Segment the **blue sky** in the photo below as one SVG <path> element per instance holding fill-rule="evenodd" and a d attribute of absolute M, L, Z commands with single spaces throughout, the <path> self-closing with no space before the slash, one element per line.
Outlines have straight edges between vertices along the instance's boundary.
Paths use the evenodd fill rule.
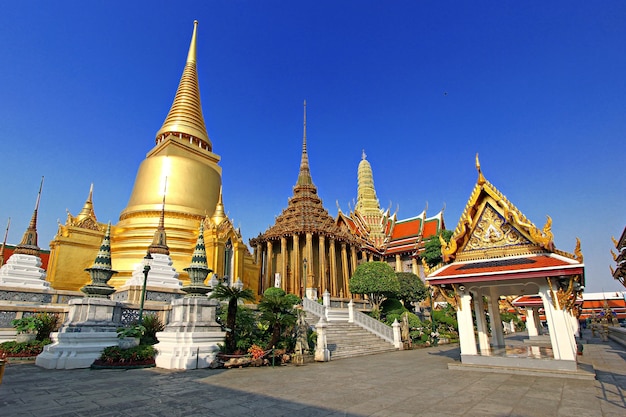
<path fill-rule="evenodd" d="M 222 157 L 225 207 L 246 240 L 264 231 L 286 205 L 298 175 L 302 135 L 302 102 L 307 99 L 308 146 L 312 176 L 327 209 L 335 217 L 338 203 L 344 212 L 356 195 L 356 170 L 364 148 L 372 167 L 380 205 L 397 209 L 400 219 L 420 214 L 428 202 L 430 216 L 445 206 L 446 227 L 454 229 L 476 180 L 474 157 L 479 152 L 483 173 L 539 228 L 550 214 L 557 248 L 571 252 L 580 236 L 586 265 L 587 291 L 618 290 L 622 287 L 610 277 L 612 235 L 618 238 L 626 224 L 626 76 L 626 4 L 622 1 L 489 2 L 395 1 L 228 1 L 126 2 L 17 2 L 4 4 L 0 20 L 0 163 L 4 180 L 0 184 L 0 226 L 3 233 L 8 216 L 12 221 L 8 242 L 18 244 L 32 214 L 41 175 L 45 176 L 38 226 L 40 246 L 46 249 L 67 209 L 77 215 L 93 181 L 95 210 L 99 220 L 116 222 L 129 197 L 138 166 L 148 152 L 172 102 L 185 61 L 194 19 L 198 20 L 198 66 L 204 116 L 215 153 Z"/>

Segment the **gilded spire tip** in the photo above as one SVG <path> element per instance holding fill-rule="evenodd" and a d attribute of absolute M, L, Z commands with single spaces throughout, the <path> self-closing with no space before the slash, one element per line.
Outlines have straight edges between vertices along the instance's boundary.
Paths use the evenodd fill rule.
<path fill-rule="evenodd" d="M 483 174 L 482 175 L 481 167 L 479 159 L 479 155 L 480 154 L 476 153 L 476 168 L 478 172 L 479 175 L 478 180 L 478 184 L 483 185 L 486 181 Z"/>

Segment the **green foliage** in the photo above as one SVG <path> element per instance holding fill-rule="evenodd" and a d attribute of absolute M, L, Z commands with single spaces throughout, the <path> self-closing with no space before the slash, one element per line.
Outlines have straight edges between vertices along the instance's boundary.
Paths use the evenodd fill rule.
<path fill-rule="evenodd" d="M 25 342 L 8 341 L 0 344 L 0 358 L 5 357 L 23 357 L 36 356 L 42 352 L 44 346 L 51 343 L 51 339 L 45 339 L 44 341 L 36 340 Z"/>
<path fill-rule="evenodd" d="M 146 328 L 142 325 L 136 324 L 132 324 L 125 327 L 120 327 L 116 330 L 118 338 L 131 338 L 142 337 L 146 331 Z"/>
<path fill-rule="evenodd" d="M 37 332 L 38 328 L 38 321 L 35 315 L 30 315 L 28 316 L 23 316 L 22 318 L 13 320 L 11 324 L 16 330 L 18 334 L 27 333 L 33 333 Z"/>
<path fill-rule="evenodd" d="M 446 242 L 449 242 L 452 235 L 454 231 L 448 230 L 442 230 L 440 233 L 427 239 L 424 245 L 424 251 L 421 255 L 430 268 L 440 264 L 442 262 L 441 245 L 439 239 L 440 234 Z"/>
<path fill-rule="evenodd" d="M 395 313 L 399 315 L 403 313 L 404 311 L 408 311 L 404 306 L 398 299 L 392 298 L 387 298 L 381 305 L 381 311 L 383 315 L 393 314 Z"/>
<path fill-rule="evenodd" d="M 57 314 L 53 313 L 40 312 L 32 315 L 24 316 L 22 318 L 13 320 L 11 324 L 16 330 L 18 334 L 27 333 L 37 333 L 36 339 L 42 341 L 50 337 L 50 333 L 57 329 L 59 322 L 59 317 Z"/>
<path fill-rule="evenodd" d="M 141 344 L 152 345 L 158 343 L 158 339 L 156 337 L 156 333 L 164 330 L 165 326 L 157 314 L 150 314 L 143 317 L 142 324 L 145 328 L 145 332 L 141 338 Z"/>
<path fill-rule="evenodd" d="M 154 358 L 157 352 L 157 351 L 152 345 L 141 345 L 127 349 L 121 349 L 117 346 L 111 346 L 104 349 L 99 359 L 101 361 L 108 363 L 119 363 L 150 360 Z"/>
<path fill-rule="evenodd" d="M 276 287 L 271 287 L 267 289 L 266 289 L 263 295 L 266 296 L 284 296 L 286 295 L 285 291 L 280 288 Z"/>
<path fill-rule="evenodd" d="M 398 299 L 403 301 L 405 306 L 409 306 L 413 303 L 423 301 L 428 295 L 428 290 L 422 280 L 415 274 L 408 272 L 396 272 L 400 287 L 399 291 L 396 295 Z"/>
<path fill-rule="evenodd" d="M 254 344 L 262 346 L 266 345 L 268 338 L 268 326 L 259 323 L 257 312 L 245 306 L 240 305 L 237 310 L 235 326 L 237 330 L 235 337 L 235 348 L 233 353 L 240 352 L 246 352 Z M 227 320 L 227 310 L 221 309 L 219 313 L 220 321 L 225 324 Z M 224 345 L 222 345 L 224 350 L 223 353 L 227 353 Z"/>
<path fill-rule="evenodd" d="M 227 352 L 230 353 L 234 352 L 236 348 L 236 342 L 237 322 L 236 318 L 238 309 L 237 308 L 240 300 L 251 301 L 257 300 L 252 290 L 248 288 L 244 289 L 223 285 L 221 284 L 214 288 L 209 298 L 217 299 L 223 301 L 228 301 L 228 307 L 226 321 L 226 328 L 225 347 Z"/>
<path fill-rule="evenodd" d="M 50 334 L 58 329 L 59 325 L 59 315 L 55 313 L 37 313 L 35 316 L 38 322 L 37 334 L 36 339 L 42 341 L 50 338 Z"/>
<path fill-rule="evenodd" d="M 393 269 L 385 262 L 366 262 L 359 265 L 356 269 L 349 282 L 350 292 L 354 294 L 366 294 L 374 306 L 374 310 L 380 310 L 381 303 L 389 296 L 397 293 L 400 289 L 400 285 Z"/>
<path fill-rule="evenodd" d="M 526 325 L 524 321 L 520 319 L 520 318 L 517 314 L 510 312 L 501 312 L 500 315 L 502 321 L 505 322 L 509 322 L 513 320 L 517 330 L 524 330 L 526 329 Z"/>
<path fill-rule="evenodd" d="M 265 293 L 258 306 L 261 313 L 260 318 L 263 323 L 267 324 L 271 331 L 271 337 L 267 347 L 270 348 L 274 346 L 278 346 L 278 342 L 281 340 L 281 336 L 290 337 L 292 330 L 297 320 L 297 315 L 294 306 L 294 298 L 286 296 L 285 292 L 281 289 L 277 288 L 275 289 L 269 288 Z"/>

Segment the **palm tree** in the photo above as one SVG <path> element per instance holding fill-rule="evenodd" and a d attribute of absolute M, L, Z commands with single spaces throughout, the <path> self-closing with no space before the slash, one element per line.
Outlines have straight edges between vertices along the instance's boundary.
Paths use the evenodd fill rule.
<path fill-rule="evenodd" d="M 251 289 L 242 289 L 241 287 L 233 286 L 226 286 L 221 283 L 214 288 L 209 298 L 216 299 L 222 301 L 228 301 L 227 317 L 225 343 L 226 352 L 231 353 L 235 351 L 236 347 L 236 317 L 239 300 L 251 301 L 255 301 L 256 297 Z"/>
<path fill-rule="evenodd" d="M 259 309 L 261 312 L 261 320 L 267 322 L 272 330 L 271 339 L 268 348 L 275 346 L 280 339 L 282 329 L 288 327 L 294 326 L 297 320 L 297 316 L 294 310 L 294 304 L 300 299 L 291 295 L 286 295 L 284 291 L 277 288 L 267 291 L 259 304 Z"/>

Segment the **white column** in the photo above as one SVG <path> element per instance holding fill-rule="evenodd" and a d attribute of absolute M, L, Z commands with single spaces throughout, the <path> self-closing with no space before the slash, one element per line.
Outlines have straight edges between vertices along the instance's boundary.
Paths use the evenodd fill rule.
<path fill-rule="evenodd" d="M 535 311 L 535 308 L 531 307 L 527 307 L 526 310 L 526 325 L 528 333 L 528 336 L 531 337 L 538 336 L 538 330 L 536 325 L 535 316 L 535 315 L 539 313 Z"/>
<path fill-rule="evenodd" d="M 488 298 L 488 310 L 490 317 L 491 321 L 492 341 L 492 345 L 496 347 L 505 347 L 503 327 L 499 310 L 499 294 L 492 288 L 490 292 L 490 296 Z"/>
<path fill-rule="evenodd" d="M 554 359 L 561 360 L 576 360 L 576 347 L 570 319 L 566 316 L 570 315 L 559 307 L 558 300 L 553 300 L 548 285 L 545 284 L 540 286 L 539 293 L 542 299 L 550 336 L 553 351 L 554 355 Z M 556 305 L 554 306 L 553 301 Z"/>
<path fill-rule="evenodd" d="M 461 355 L 477 355 L 476 341 L 474 333 L 474 325 L 472 317 L 471 304 L 471 296 L 469 293 L 460 295 L 460 304 L 457 310 L 457 319 L 459 328 L 459 332 Z"/>
<path fill-rule="evenodd" d="M 485 316 L 483 297 L 480 293 L 474 293 L 474 312 L 476 319 L 478 338 L 479 347 L 482 354 L 488 354 L 490 350 L 489 341 L 488 329 Z"/>

